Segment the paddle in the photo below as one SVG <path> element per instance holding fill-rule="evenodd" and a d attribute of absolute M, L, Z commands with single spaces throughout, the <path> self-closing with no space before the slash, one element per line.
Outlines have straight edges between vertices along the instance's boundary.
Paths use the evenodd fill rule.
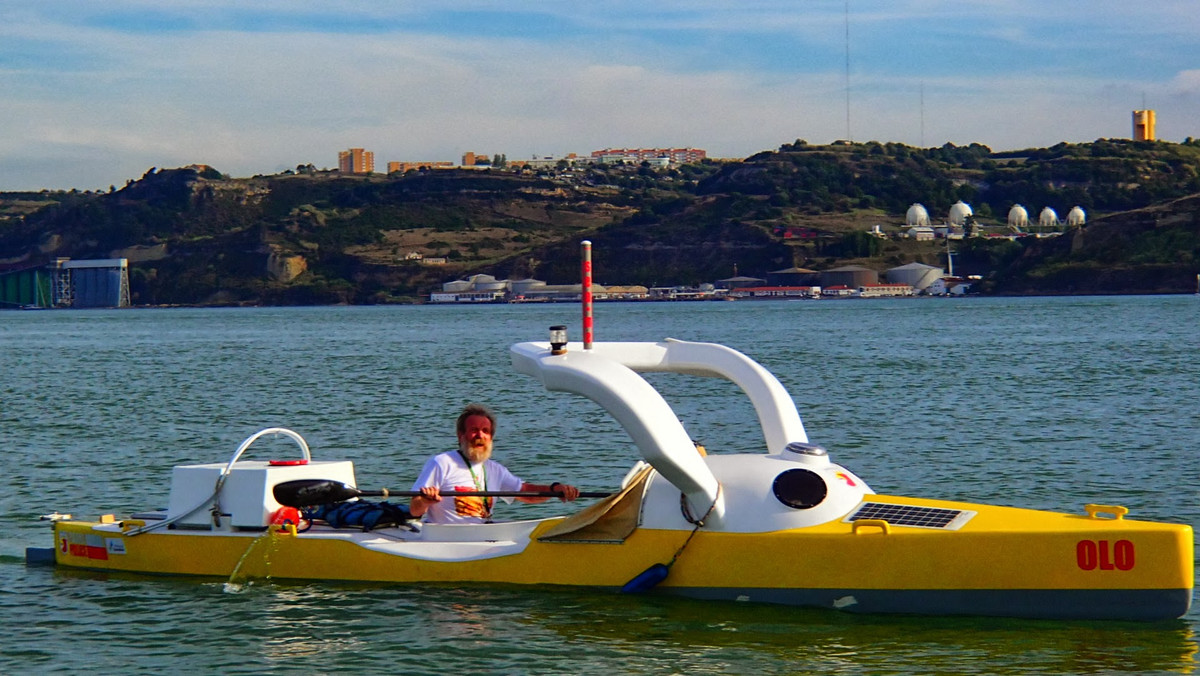
<path fill-rule="evenodd" d="M 412 497 L 421 494 L 417 491 L 361 490 L 338 481 L 319 479 L 302 479 L 283 482 L 275 485 L 273 489 L 275 500 L 285 506 L 300 508 L 332 504 L 363 496 L 377 496 L 386 498 L 391 496 Z M 549 491 L 473 491 L 471 492 L 455 492 L 446 496 L 461 497 L 562 497 L 560 493 Z M 602 498 L 609 497 L 610 493 L 600 492 L 580 492 L 579 498 Z"/>

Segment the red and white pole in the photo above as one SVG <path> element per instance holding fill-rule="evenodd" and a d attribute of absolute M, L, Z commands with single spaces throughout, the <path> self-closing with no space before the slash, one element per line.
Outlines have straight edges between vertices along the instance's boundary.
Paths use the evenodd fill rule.
<path fill-rule="evenodd" d="M 589 351 L 592 347 L 593 339 L 592 276 L 593 270 L 592 265 L 591 244 L 590 240 L 584 240 L 581 244 L 582 305 L 583 348 Z"/>

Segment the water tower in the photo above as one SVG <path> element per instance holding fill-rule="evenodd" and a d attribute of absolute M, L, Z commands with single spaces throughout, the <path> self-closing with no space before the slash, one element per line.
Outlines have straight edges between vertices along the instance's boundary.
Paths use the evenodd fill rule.
<path fill-rule="evenodd" d="M 1133 140 L 1138 141 L 1154 141 L 1156 138 L 1156 115 L 1155 110 L 1149 109 L 1144 110 L 1135 110 L 1132 114 Z"/>

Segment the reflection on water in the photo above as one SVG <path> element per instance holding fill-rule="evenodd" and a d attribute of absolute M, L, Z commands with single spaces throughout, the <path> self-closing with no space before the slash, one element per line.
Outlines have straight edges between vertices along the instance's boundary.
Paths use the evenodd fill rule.
<path fill-rule="evenodd" d="M 8 674 L 59 659 L 63 633 L 69 633 L 73 649 L 90 656 L 88 663 L 130 673 L 121 663 L 133 656 L 144 674 L 190 666 L 227 673 L 364 671 L 394 673 L 428 669 L 430 664 L 453 665 L 460 673 L 554 671 L 590 674 L 610 673 L 619 659 L 619 673 L 1054 673 L 1189 673 L 1195 668 L 1196 639 L 1188 622 L 1149 624 L 1061 622 L 962 618 L 860 616 L 832 611 L 546 588 L 293 584 L 256 580 L 236 594 L 223 593 L 224 583 L 30 569 L 24 580 L 44 595 L 41 610 L 0 608 L 9 618 L 20 612 L 30 622 L 16 627 L 19 648 L 0 657 L 0 669 Z"/>
<path fill-rule="evenodd" d="M 242 569 L 230 580 L 183 580 L 24 567 L 25 546 L 48 546 L 49 531 L 36 517 L 56 510 L 84 515 L 165 507 L 173 464 L 225 461 L 243 439 L 260 428 L 282 425 L 303 434 L 317 459 L 352 459 L 360 486 L 405 488 L 428 455 L 453 446 L 453 417 L 465 401 L 485 400 L 498 410 L 497 456 L 529 480 L 568 477 L 587 490 L 613 489 L 637 456 L 623 431 L 592 402 L 544 390 L 512 372 L 505 351 L 511 342 L 544 338 L 546 326 L 578 321 L 575 306 L 471 308 L 312 308 L 9 313 L 0 317 L 0 426 L 9 481 L 0 499 L 0 619 L 6 628 L 0 673 L 83 670 L 118 673 L 299 673 L 444 671 L 518 673 L 1155 673 L 1195 670 L 1197 610 L 1180 622 L 1149 625 L 859 616 L 838 612 L 552 589 L 280 583 L 269 579 L 270 537 L 248 549 Z M 1200 503 L 1180 497 L 1180 487 L 1200 486 L 1200 466 L 1194 462 L 1195 417 L 1184 403 L 1200 400 L 1200 304 L 1190 297 L 1098 299 L 978 299 L 857 302 L 602 305 L 596 308 L 598 340 L 640 340 L 667 337 L 723 342 L 762 360 L 793 393 L 810 436 L 879 491 L 1079 512 L 1085 502 L 1126 505 L 1134 517 L 1200 523 Z M 751 407 L 726 382 L 655 376 L 693 436 L 713 454 L 760 450 Z M 540 517 L 564 508 L 550 504 L 504 506 L 506 517 Z"/>

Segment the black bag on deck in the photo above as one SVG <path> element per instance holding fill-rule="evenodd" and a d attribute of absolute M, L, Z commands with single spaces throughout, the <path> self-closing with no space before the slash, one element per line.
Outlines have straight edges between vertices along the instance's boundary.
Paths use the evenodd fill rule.
<path fill-rule="evenodd" d="M 333 528 L 359 527 L 365 532 L 377 528 L 403 525 L 414 518 L 405 507 L 384 502 L 377 503 L 359 500 L 327 505 L 323 505 L 304 512 L 307 519 L 323 520 Z"/>

